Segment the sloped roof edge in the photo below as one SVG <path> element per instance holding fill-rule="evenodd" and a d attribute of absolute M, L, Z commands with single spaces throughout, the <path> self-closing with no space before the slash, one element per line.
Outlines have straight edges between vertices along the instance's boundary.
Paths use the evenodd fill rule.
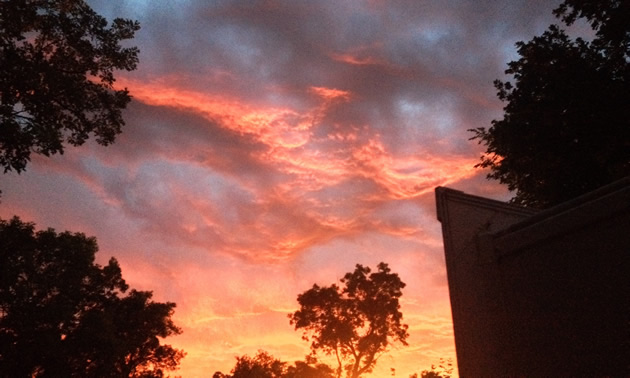
<path fill-rule="evenodd" d="M 522 221 L 491 234 L 494 247 L 499 255 L 511 253 L 580 227 L 586 227 L 591 224 L 613 217 L 618 214 L 630 211 L 630 176 L 579 197 L 538 213 Z"/>
<path fill-rule="evenodd" d="M 447 220 L 446 208 L 448 202 L 457 202 L 464 203 L 478 207 L 485 208 L 506 213 L 516 214 L 526 216 L 531 216 L 537 213 L 540 210 L 526 208 L 500 201 L 465 193 L 461 191 L 444 187 L 438 187 L 435 189 L 437 213 L 437 217 L 440 222 L 443 222 Z"/>
<path fill-rule="evenodd" d="M 624 192 L 630 191 L 630 176 L 622 179 L 583 195 L 545 210 L 539 212 L 533 216 L 523 221 L 495 233 L 495 236 L 498 236 L 513 232 L 519 229 L 523 229 L 531 225 L 567 212 L 575 211 L 575 209 L 585 206 L 590 203 L 602 200 L 607 197 L 623 195 Z M 630 202 L 622 202 L 617 209 L 620 210 L 630 204 Z"/>

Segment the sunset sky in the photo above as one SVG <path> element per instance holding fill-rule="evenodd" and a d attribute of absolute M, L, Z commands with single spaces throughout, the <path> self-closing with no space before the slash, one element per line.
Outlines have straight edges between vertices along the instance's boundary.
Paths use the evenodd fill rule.
<path fill-rule="evenodd" d="M 465 130 L 485 126 L 502 115 L 502 105 L 496 97 L 492 81 L 503 76 L 508 61 L 516 58 L 514 43 L 541 33 L 554 19 L 550 11 L 560 2 L 543 0 L 317 1 L 94 0 L 89 2 L 102 16 L 138 19 L 142 28 L 131 43 L 140 47 L 140 63 L 136 72 L 119 72 L 116 87 L 128 87 L 134 99 L 124 114 L 127 124 L 114 146 L 103 147 L 91 142 L 52 158 L 35 156 L 23 174 L 8 173 L 1 178 L 0 218 L 17 215 L 42 227 L 83 232 L 98 237 L 100 264 L 116 256 L 128 283 L 136 289 L 153 290 L 156 300 L 176 302 L 175 320 L 185 333 L 165 341 L 188 352 L 177 374 L 186 377 L 209 377 L 216 371 L 230 372 L 236 357 L 262 349 L 285 361 L 302 360 L 309 346 L 290 325 L 286 314 L 297 309 L 296 296 L 314 284 L 331 285 L 358 263 L 372 267 L 383 260 L 407 283 L 402 299 L 402 311 L 410 333 L 408 347 L 396 346 L 380 360 L 374 377 L 389 376 L 392 366 L 400 378 L 427 369 L 441 357 L 454 357 L 454 345 L 440 227 L 435 214 L 434 187 L 446 186 L 501 200 L 511 197 L 504 188 L 485 180 L 485 172 L 474 168 L 482 150 Z"/>

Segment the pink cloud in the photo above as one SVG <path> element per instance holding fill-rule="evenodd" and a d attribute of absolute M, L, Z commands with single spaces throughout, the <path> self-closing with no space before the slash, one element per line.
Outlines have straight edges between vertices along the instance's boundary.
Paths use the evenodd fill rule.
<path fill-rule="evenodd" d="M 398 348 L 384 358 L 374 376 L 388 376 L 392 366 L 401 377 L 426 369 L 440 358 L 453 356 L 454 349 L 439 224 L 435 218 L 434 186 L 446 186 L 504 200 L 511 195 L 475 168 L 481 148 L 468 140 L 467 128 L 486 126 L 501 113 L 501 103 L 493 96 L 492 79 L 500 78 L 515 41 L 529 38 L 551 21 L 547 4 L 516 0 L 503 3 L 427 2 L 258 2 L 245 5 L 232 2 L 188 2 L 178 5 L 90 0 L 97 10 L 109 17 L 138 17 L 143 27 L 136 39 L 142 53 L 139 71 L 118 76 L 117 86 L 128 87 L 134 99 L 125 113 L 127 125 L 115 144 L 106 148 L 91 142 L 51 158 L 35 157 L 23 175 L 3 177 L 0 216 L 6 218 L 16 214 L 41 226 L 81 231 L 98 237 L 102 262 L 115 255 L 121 262 L 124 276 L 134 288 L 153 290 L 158 300 L 177 302 L 175 319 L 185 331 L 171 342 L 189 353 L 178 373 L 186 377 L 205 377 L 217 370 L 228 372 L 235 362 L 234 356 L 266 349 L 284 360 L 303 358 L 307 348 L 287 322 L 286 313 L 295 309 L 297 295 L 315 283 L 330 285 L 358 263 L 372 266 L 384 260 L 407 282 L 402 309 L 411 331 L 409 348 Z"/>

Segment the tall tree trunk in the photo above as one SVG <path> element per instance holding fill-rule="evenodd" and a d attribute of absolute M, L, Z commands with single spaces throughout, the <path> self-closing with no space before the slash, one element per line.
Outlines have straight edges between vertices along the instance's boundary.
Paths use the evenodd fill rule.
<path fill-rule="evenodd" d="M 355 361 L 354 365 L 353 365 L 351 378 L 359 378 L 360 376 L 359 367 L 360 369 L 360 358 L 356 358 Z"/>

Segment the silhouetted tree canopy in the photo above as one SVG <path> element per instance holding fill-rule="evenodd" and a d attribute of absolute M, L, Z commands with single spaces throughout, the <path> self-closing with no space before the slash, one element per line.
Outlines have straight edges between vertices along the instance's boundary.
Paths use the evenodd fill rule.
<path fill-rule="evenodd" d="M 224 374 L 220 372 L 216 372 L 212 378 L 333 378 L 333 372 L 331 368 L 324 364 L 318 364 L 316 360 L 310 357 L 305 361 L 296 361 L 294 366 L 289 366 L 287 363 L 275 358 L 265 351 L 260 350 L 255 357 L 243 356 L 236 358 L 237 362 L 230 374 Z"/>
<path fill-rule="evenodd" d="M 311 351 L 314 356 L 318 351 L 328 355 L 335 356 L 338 362 L 337 376 L 341 376 L 344 367 L 348 377 L 355 378 L 372 371 L 380 355 L 386 351 L 390 342 L 397 341 L 406 346 L 407 330 L 408 326 L 402 323 L 403 316 L 400 311 L 399 298 L 405 285 L 396 273 L 392 273 L 387 264 L 379 263 L 377 272 L 371 273 L 370 268 L 357 264 L 355 271 L 347 274 L 341 280 L 342 286 L 333 285 L 326 287 L 315 286 L 298 296 L 300 309 L 289 316 L 292 325 L 304 331 L 304 339 L 311 342 Z"/>
<path fill-rule="evenodd" d="M 56 233 L 53 229 L 34 232 L 34 226 L 15 217 L 9 221 L 0 220 L 0 377 L 163 377 L 164 371 L 176 368 L 184 354 L 168 345 L 161 345 L 159 339 L 181 333 L 171 319 L 176 304 L 152 302 L 152 292 L 131 290 L 127 293 L 128 287 L 121 275 L 120 267 L 114 257 L 103 268 L 93 262 L 98 248 L 95 238 L 71 232 Z"/>
<path fill-rule="evenodd" d="M 567 25 L 571 25 L 579 18 L 585 18 L 596 32 L 597 37 L 593 42 L 600 48 L 605 49 L 608 55 L 614 55 L 618 54 L 628 56 L 630 49 L 630 3 L 626 0 L 566 0 L 557 8 L 553 12 L 556 16 L 561 18 Z"/>
<path fill-rule="evenodd" d="M 317 363 L 317 360 L 311 357 L 307 357 L 307 361 L 296 361 L 294 366 L 289 366 L 287 370 L 283 376 L 283 378 L 334 378 L 334 372 L 332 368 L 325 364 L 321 363 Z"/>
<path fill-rule="evenodd" d="M 281 378 L 286 364 L 275 358 L 266 352 L 260 350 L 255 357 L 251 358 L 248 356 L 237 357 L 237 364 L 231 372 L 232 374 L 223 377 L 230 378 L 244 378 L 248 377 L 255 378 Z"/>
<path fill-rule="evenodd" d="M 440 363 L 436 366 L 434 363 L 431 367 L 431 370 L 423 370 L 421 373 L 420 378 L 451 378 L 454 369 L 453 366 L 452 359 L 448 359 L 440 358 Z M 418 374 L 414 373 L 408 378 L 418 378 Z"/>
<path fill-rule="evenodd" d="M 630 174 L 630 74 L 630 1 L 566 0 L 553 12 L 570 25 L 579 17 L 585 17 L 595 32 L 595 37 L 590 43 L 580 38 L 572 39 L 558 26 L 553 25 L 544 33 L 528 42 L 517 42 L 520 59 L 509 63 L 506 73 L 513 76 L 513 82 L 495 81 L 499 98 L 506 103 L 503 119 L 493 121 L 489 130 L 483 127 L 472 130 L 476 140 L 488 147 L 478 166 L 491 169 L 489 177 L 507 185 L 516 195 L 512 202 L 526 206 L 545 208 L 566 201 Z"/>
<path fill-rule="evenodd" d="M 127 90 L 113 90 L 114 70 L 135 70 L 138 60 L 138 49 L 134 47 L 126 48 L 120 45 L 121 41 L 132 38 L 140 26 L 136 21 L 116 18 L 108 28 L 106 19 L 95 13 L 83 0 L 13 0 L 0 2 L 0 164 L 5 171 L 15 170 L 19 172 L 24 170 L 32 152 L 50 155 L 64 152 L 63 142 L 80 146 L 92 133 L 99 144 L 106 145 L 112 143 L 124 124 L 121 113 L 131 99 Z"/>

